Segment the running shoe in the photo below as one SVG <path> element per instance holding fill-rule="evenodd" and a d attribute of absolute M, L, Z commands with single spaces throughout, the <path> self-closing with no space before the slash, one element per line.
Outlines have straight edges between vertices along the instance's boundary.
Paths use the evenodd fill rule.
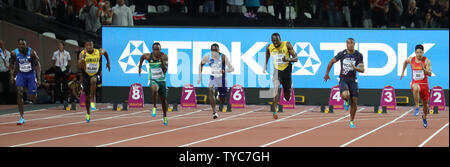
<path fill-rule="evenodd" d="M 153 107 L 152 112 L 152 117 L 156 117 L 156 109 L 157 108 Z"/>
<path fill-rule="evenodd" d="M 91 111 L 95 111 L 96 110 L 95 103 L 93 102 L 90 103 L 91 109 Z"/>
<path fill-rule="evenodd" d="M 90 121 L 90 115 L 88 114 L 86 114 L 86 123 L 89 123 Z"/>
<path fill-rule="evenodd" d="M 213 115 L 213 119 L 217 119 L 219 115 L 218 116 L 217 112 L 214 112 Z"/>
<path fill-rule="evenodd" d="M 344 100 L 344 108 L 347 112 L 349 109 L 349 104 L 348 100 Z"/>
<path fill-rule="evenodd" d="M 427 127 L 428 123 L 427 125 L 427 120 L 423 118 L 423 117 L 422 115 L 423 123 L 424 128 L 428 128 Z"/>
<path fill-rule="evenodd" d="M 419 113 L 420 109 L 420 107 L 418 107 L 415 109 L 414 116 L 416 116 L 417 117 Z"/>
<path fill-rule="evenodd" d="M 349 126 L 351 128 L 355 128 L 357 126 L 355 126 L 353 121 L 350 121 Z"/>
<path fill-rule="evenodd" d="M 278 111 L 278 107 L 275 107 L 273 110 L 273 117 L 274 119 L 278 119 L 278 114 L 277 116 Z"/>
<path fill-rule="evenodd" d="M 22 117 L 20 117 L 19 122 L 18 120 L 17 125 L 21 125 L 25 123 L 25 119 Z"/>
<path fill-rule="evenodd" d="M 166 127 L 168 124 L 168 122 L 167 117 L 163 117 L 163 123 Z"/>

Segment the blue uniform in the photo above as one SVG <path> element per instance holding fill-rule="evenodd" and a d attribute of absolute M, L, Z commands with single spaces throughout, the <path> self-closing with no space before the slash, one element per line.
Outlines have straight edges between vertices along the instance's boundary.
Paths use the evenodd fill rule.
<path fill-rule="evenodd" d="M 19 49 L 15 49 L 14 51 L 16 55 L 16 63 L 18 63 L 19 67 L 19 71 L 16 77 L 16 85 L 17 87 L 21 87 L 28 88 L 28 94 L 34 94 L 34 96 L 37 92 L 36 79 L 36 74 L 34 68 L 35 63 L 34 65 L 31 55 L 31 48 L 27 48 L 26 56 L 21 53 L 20 53 Z"/>
<path fill-rule="evenodd" d="M 356 76 L 356 71 L 353 69 L 352 64 L 356 66 L 361 63 L 363 63 L 363 58 L 362 54 L 355 50 L 356 51 L 352 54 L 348 53 L 347 50 L 345 50 L 340 52 L 335 56 L 335 60 L 337 61 L 341 60 L 341 63 L 340 68 L 341 66 L 340 74 L 339 79 L 340 77 L 339 83 L 341 94 L 343 90 L 344 91 L 349 90 L 350 92 L 350 96 L 353 97 L 358 97 L 358 92 L 359 90 L 357 81 Z"/>
<path fill-rule="evenodd" d="M 209 84 L 209 87 L 213 87 L 219 92 L 219 96 L 221 97 L 225 97 L 227 93 L 227 87 L 225 75 L 220 71 L 225 70 L 225 64 L 224 55 L 221 53 L 219 53 L 219 60 L 214 60 L 211 55 L 207 63 L 210 65 L 211 69 L 211 72 Z"/>

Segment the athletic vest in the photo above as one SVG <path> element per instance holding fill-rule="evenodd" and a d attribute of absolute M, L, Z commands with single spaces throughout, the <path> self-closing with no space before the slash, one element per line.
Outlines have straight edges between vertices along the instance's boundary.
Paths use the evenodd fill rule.
<path fill-rule="evenodd" d="M 162 62 L 158 59 L 159 60 L 154 60 L 153 57 L 153 53 L 151 53 L 149 60 L 149 80 L 164 81 L 165 81 L 165 74 L 162 69 L 161 66 L 162 66 L 161 64 Z"/>
<path fill-rule="evenodd" d="M 421 62 L 416 62 L 416 57 L 413 57 L 411 60 L 412 78 L 412 82 L 415 83 L 428 83 L 427 75 L 425 74 L 421 64 L 422 62 L 425 68 L 425 63 L 427 58 L 423 56 Z"/>
<path fill-rule="evenodd" d="M 19 66 L 19 71 L 22 72 L 33 72 L 34 70 L 34 64 L 31 57 L 31 48 L 27 48 L 27 52 L 26 55 L 24 55 L 20 52 L 18 48 L 13 51 L 16 53 L 16 62 L 18 62 Z"/>
<path fill-rule="evenodd" d="M 221 53 L 219 53 L 219 60 L 215 61 L 212 56 L 211 54 L 209 58 L 209 63 L 211 70 L 211 75 L 215 77 L 222 77 L 222 70 L 226 69 L 224 68 L 224 64 L 225 65 L 223 57 L 225 56 Z"/>
<path fill-rule="evenodd" d="M 86 65 L 85 72 L 90 76 L 92 76 L 98 73 L 100 66 L 100 61 L 101 55 L 99 50 L 97 49 L 93 49 L 95 50 L 91 53 L 85 53 L 85 50 L 82 51 L 82 54 L 85 54 L 85 59 Z"/>
<path fill-rule="evenodd" d="M 288 50 L 286 44 L 287 43 L 285 40 L 283 43 L 282 41 L 280 47 L 277 48 L 272 44 L 269 45 L 270 56 L 272 56 L 274 64 L 274 68 L 278 70 L 282 71 L 288 67 L 289 66 L 289 62 L 283 62 L 282 59 L 283 57 L 290 58 Z"/>

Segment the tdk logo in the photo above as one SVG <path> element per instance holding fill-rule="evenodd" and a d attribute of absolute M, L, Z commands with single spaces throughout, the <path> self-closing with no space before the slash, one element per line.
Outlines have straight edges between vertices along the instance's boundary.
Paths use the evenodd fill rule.
<path fill-rule="evenodd" d="M 144 53 L 150 53 L 149 50 L 144 41 L 129 41 L 121 55 L 118 61 L 124 73 L 130 74 L 134 73 L 138 73 L 138 66 L 140 58 L 143 54 Z M 147 61 L 144 61 L 142 67 L 142 72 L 140 73 L 148 73 L 148 65 Z"/>

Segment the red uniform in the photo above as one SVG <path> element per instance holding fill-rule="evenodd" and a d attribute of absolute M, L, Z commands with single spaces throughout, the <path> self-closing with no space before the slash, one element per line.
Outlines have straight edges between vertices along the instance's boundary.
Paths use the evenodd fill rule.
<path fill-rule="evenodd" d="M 417 83 L 418 84 L 420 88 L 420 93 L 419 91 L 420 97 L 423 101 L 428 101 L 429 97 L 429 86 L 427 76 L 424 72 L 424 68 L 423 70 L 421 63 L 425 68 L 426 57 L 422 57 L 422 59 L 420 62 L 416 62 L 416 57 L 413 57 L 411 60 L 412 77 L 411 88 L 413 91 L 413 85 Z"/>

